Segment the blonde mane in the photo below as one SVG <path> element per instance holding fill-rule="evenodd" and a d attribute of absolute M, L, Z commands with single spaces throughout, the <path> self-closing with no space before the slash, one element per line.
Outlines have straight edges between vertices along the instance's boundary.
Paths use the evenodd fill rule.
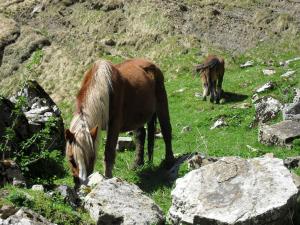
<path fill-rule="evenodd" d="M 111 82 L 112 71 L 111 64 L 106 61 L 100 60 L 94 63 L 95 71 L 91 78 L 89 85 L 86 88 L 84 99 L 81 103 L 80 111 L 76 113 L 72 119 L 70 126 L 70 130 L 75 136 L 76 141 L 72 143 L 73 155 L 79 167 L 79 178 L 85 181 L 88 175 L 93 172 L 94 163 L 96 159 L 97 147 L 99 144 L 101 129 L 106 129 L 109 118 L 109 95 L 112 88 L 112 80 Z M 98 132 L 96 140 L 93 142 L 90 132 L 90 130 L 98 125 Z"/>

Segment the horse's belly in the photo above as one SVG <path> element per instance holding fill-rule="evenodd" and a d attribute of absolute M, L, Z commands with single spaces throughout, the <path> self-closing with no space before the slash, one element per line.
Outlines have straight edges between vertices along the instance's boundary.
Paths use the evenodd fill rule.
<path fill-rule="evenodd" d="M 152 117 L 155 112 L 155 106 L 154 102 L 149 104 L 150 103 L 144 102 L 143 105 L 132 107 L 129 108 L 124 110 L 123 117 L 123 122 L 122 131 L 127 131 L 136 129 L 144 126 L 144 124 L 151 120 Z"/>

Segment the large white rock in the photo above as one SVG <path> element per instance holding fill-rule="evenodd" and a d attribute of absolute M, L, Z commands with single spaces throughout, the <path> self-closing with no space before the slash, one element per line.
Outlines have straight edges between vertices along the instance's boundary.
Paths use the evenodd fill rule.
<path fill-rule="evenodd" d="M 294 183 L 291 175 L 289 171 L 283 164 L 282 160 L 274 158 L 256 158 L 247 160 L 235 157 L 225 157 L 213 163 L 192 171 L 187 174 L 182 178 L 177 179 L 175 188 L 172 192 L 172 205 L 169 211 L 168 217 L 172 224 L 188 224 L 211 225 L 282 225 L 288 225 L 292 224 L 291 219 L 295 208 L 298 190 Z"/>
<path fill-rule="evenodd" d="M 95 220 L 98 225 L 111 225 L 116 224 L 121 225 L 150 225 L 154 224 L 157 225 L 164 224 L 165 221 L 162 210 L 155 204 L 153 200 L 146 196 L 138 186 L 129 183 L 118 178 L 113 178 L 104 180 L 98 184 L 93 189 L 84 199 L 84 208 L 89 212 L 91 217 Z"/>

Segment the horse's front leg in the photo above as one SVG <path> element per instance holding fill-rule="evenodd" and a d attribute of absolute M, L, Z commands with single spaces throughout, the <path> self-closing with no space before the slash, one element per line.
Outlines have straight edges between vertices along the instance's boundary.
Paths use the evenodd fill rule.
<path fill-rule="evenodd" d="M 110 124 L 107 132 L 107 136 L 105 148 L 104 157 L 104 174 L 107 178 L 111 178 L 112 176 L 112 172 L 115 161 L 116 153 L 116 146 L 118 138 L 119 132 L 119 126 L 112 124 Z"/>

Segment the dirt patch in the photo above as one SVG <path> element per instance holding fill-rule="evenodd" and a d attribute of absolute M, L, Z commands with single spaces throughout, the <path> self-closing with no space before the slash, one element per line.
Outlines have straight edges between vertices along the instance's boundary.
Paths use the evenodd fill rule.
<path fill-rule="evenodd" d="M 2 48 L 2 64 L 0 68 L 0 85 L 5 95 L 13 90 L 17 80 L 32 78 L 37 79 L 56 102 L 72 100 L 77 90 L 84 72 L 95 59 L 107 55 L 113 55 L 119 58 L 140 57 L 146 57 L 158 61 L 175 49 L 180 54 L 186 54 L 190 48 L 196 48 L 205 53 L 212 46 L 225 51 L 232 55 L 240 54 L 262 42 L 284 36 L 295 36 L 299 35 L 300 15 L 300 4 L 277 0 L 257 1 L 235 1 L 207 0 L 203 1 L 183 0 L 178 1 L 172 0 L 164 1 L 154 0 L 150 1 L 142 0 L 123 1 L 119 0 L 96 0 L 88 1 L 66 0 L 62 1 L 52 0 L 23 0 L 9 1 L 5 0 L 0 3 L 0 11 L 7 20 L 1 20 L 1 26 L 7 27 L 10 32 L 3 42 L 0 36 L 0 42 L 5 43 Z M 32 60 L 33 54 L 37 49 L 42 49 L 42 60 L 35 65 L 33 73 L 27 71 L 26 67 Z M 115 45 L 108 45 L 105 40 L 112 40 Z"/>

